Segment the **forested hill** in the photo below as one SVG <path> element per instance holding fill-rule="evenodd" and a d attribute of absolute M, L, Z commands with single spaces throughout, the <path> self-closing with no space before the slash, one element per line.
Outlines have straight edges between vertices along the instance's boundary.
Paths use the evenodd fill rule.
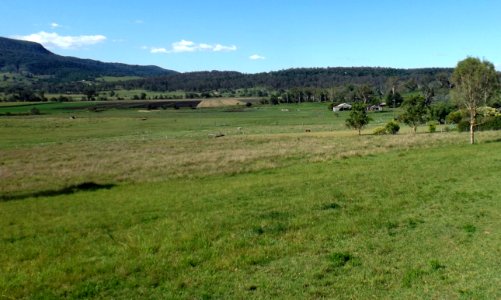
<path fill-rule="evenodd" d="M 402 69 L 371 67 L 299 68 L 252 74 L 248 74 L 231 71 L 213 71 L 180 73 L 155 66 L 145 66 L 129 65 L 118 63 L 108 63 L 87 59 L 82 59 L 57 55 L 47 50 L 41 44 L 0 37 L 0 72 L 12 72 L 36 75 L 50 75 L 51 79 L 40 82 L 32 82 L 31 89 L 37 91 L 60 92 L 60 91 L 81 93 L 83 89 L 87 88 L 87 84 L 79 86 L 76 82 L 84 79 L 89 82 L 101 76 L 138 76 L 144 78 L 135 80 L 116 82 L 97 82 L 94 88 L 99 91 L 119 89 L 143 89 L 151 91 L 176 91 L 197 92 L 218 91 L 257 88 L 264 88 L 270 91 L 287 90 L 297 88 L 320 88 L 347 87 L 365 85 L 384 93 L 390 88 L 402 88 L 409 91 L 413 91 L 420 87 L 430 85 L 435 90 L 439 88 L 450 88 L 449 79 L 453 69 L 444 68 Z"/>
<path fill-rule="evenodd" d="M 35 75 L 53 75 L 56 79 L 67 81 L 87 79 L 91 79 L 102 76 L 137 76 L 146 77 L 166 75 L 176 73 L 175 71 L 168 70 L 155 66 L 146 66 L 130 65 L 118 63 L 106 63 L 99 61 L 88 59 L 83 59 L 72 57 L 68 57 L 57 55 L 47 50 L 41 45 L 37 43 L 6 38 L 0 37 L 0 71 L 9 72 L 26 72 Z"/>
<path fill-rule="evenodd" d="M 403 69 L 364 67 L 338 67 L 334 68 L 301 68 L 254 74 L 246 74 L 237 72 L 225 71 L 198 72 L 180 73 L 168 76 L 150 78 L 129 82 L 130 88 L 142 88 L 161 91 L 169 90 L 201 91 L 261 87 L 276 89 L 287 89 L 299 87 L 324 88 L 347 85 L 359 85 L 363 84 L 378 87 L 386 86 L 390 80 L 396 82 L 400 85 L 405 83 L 418 85 L 433 82 L 441 82 L 443 86 L 447 85 L 453 69 L 444 68 Z"/>

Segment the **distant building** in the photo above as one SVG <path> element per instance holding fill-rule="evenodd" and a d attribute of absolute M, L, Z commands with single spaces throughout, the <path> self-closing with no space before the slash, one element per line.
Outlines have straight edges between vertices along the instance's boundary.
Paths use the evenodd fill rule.
<path fill-rule="evenodd" d="M 368 111 L 383 111 L 383 110 L 386 105 L 386 103 L 379 103 L 381 104 L 373 105 L 372 105 L 368 107 L 367 108 Z"/>
<path fill-rule="evenodd" d="M 352 106 L 352 105 L 346 103 L 342 103 L 338 105 L 333 107 L 333 112 L 341 111 L 346 110 L 351 110 Z"/>

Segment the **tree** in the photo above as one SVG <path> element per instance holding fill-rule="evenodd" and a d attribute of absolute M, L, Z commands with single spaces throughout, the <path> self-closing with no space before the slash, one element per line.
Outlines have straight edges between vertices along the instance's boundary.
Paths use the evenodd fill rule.
<path fill-rule="evenodd" d="M 355 95 L 356 99 L 353 100 L 358 100 L 363 101 L 364 104 L 371 104 L 376 99 L 376 95 L 375 92 L 372 87 L 366 84 L 360 86 L 358 86 L 355 91 Z"/>
<path fill-rule="evenodd" d="M 98 95 L 96 88 L 94 86 L 90 86 L 86 88 L 85 87 L 84 93 L 88 101 L 90 101 L 94 100 L 94 97 Z"/>
<path fill-rule="evenodd" d="M 446 118 L 446 121 L 450 123 L 457 124 L 458 124 L 462 121 L 463 117 L 463 115 L 461 111 L 459 109 L 458 111 L 454 111 L 448 114 Z"/>
<path fill-rule="evenodd" d="M 279 99 L 277 95 L 274 92 L 270 97 L 269 103 L 273 105 L 277 105 L 279 103 Z"/>
<path fill-rule="evenodd" d="M 421 93 L 424 97 L 425 99 L 425 103 L 428 105 L 430 105 L 432 101 L 435 94 L 434 88 L 430 85 L 426 84 L 422 84 L 420 88 Z"/>
<path fill-rule="evenodd" d="M 437 121 L 441 124 L 444 124 L 446 120 L 448 115 L 456 109 L 454 106 L 447 102 L 439 102 L 430 106 L 430 118 L 433 120 Z"/>
<path fill-rule="evenodd" d="M 30 114 L 33 115 L 40 115 L 40 110 L 38 108 L 34 107 L 32 109 L 31 107 Z"/>
<path fill-rule="evenodd" d="M 498 93 L 499 89 L 499 80 L 494 65 L 490 62 L 485 60 L 483 61 L 477 58 L 469 57 L 459 62 L 452 75 L 452 81 L 454 85 L 453 96 L 459 107 L 463 107 L 469 112 L 470 136 L 470 143 L 473 144 L 475 143 L 474 131 L 476 126 L 477 110 L 480 106 L 484 105 Z"/>
<path fill-rule="evenodd" d="M 352 107 L 352 109 L 347 120 L 346 121 L 346 126 L 350 128 L 352 128 L 358 130 L 358 134 L 361 135 L 361 129 L 366 126 L 369 122 L 370 118 L 367 113 L 366 109 L 366 105 L 362 103 L 354 103 Z"/>
<path fill-rule="evenodd" d="M 404 110 L 403 114 L 399 116 L 399 120 L 413 128 L 415 134 L 418 126 L 425 123 L 427 118 L 428 110 L 428 106 L 425 97 L 419 95 L 415 95 L 408 98 L 404 101 L 402 105 Z"/>
<path fill-rule="evenodd" d="M 386 97 L 386 104 L 394 108 L 397 107 L 399 107 L 403 101 L 404 100 L 400 93 L 396 92 L 395 92 L 392 90 Z"/>

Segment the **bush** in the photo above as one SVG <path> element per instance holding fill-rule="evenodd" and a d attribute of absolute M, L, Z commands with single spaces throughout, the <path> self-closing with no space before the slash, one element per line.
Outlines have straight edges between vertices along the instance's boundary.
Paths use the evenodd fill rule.
<path fill-rule="evenodd" d="M 437 127 L 437 123 L 436 121 L 432 121 L 428 123 L 428 128 L 430 133 L 432 133 L 436 132 Z"/>
<path fill-rule="evenodd" d="M 374 135 L 383 135 L 387 134 L 386 128 L 384 127 L 377 127 L 379 128 L 375 128 L 373 132 Z"/>
<path fill-rule="evenodd" d="M 384 127 L 380 127 L 376 128 L 373 132 L 373 134 L 378 135 L 393 134 L 391 135 L 397 134 L 400 128 L 399 123 L 393 120 L 384 125 L 386 126 Z"/>
<path fill-rule="evenodd" d="M 40 110 L 38 108 L 34 107 L 30 110 L 30 114 L 33 115 L 40 115 Z"/>
<path fill-rule="evenodd" d="M 435 104 L 430 106 L 430 115 L 431 119 L 437 121 L 441 124 L 444 124 L 447 118 L 447 117 L 455 108 L 454 106 L 446 102 L 439 102 Z"/>
<path fill-rule="evenodd" d="M 60 102 L 69 102 L 70 100 L 71 99 L 65 96 L 60 95 L 55 101 Z"/>
<path fill-rule="evenodd" d="M 501 115 L 497 114 L 494 115 L 490 114 L 491 115 L 483 116 L 478 116 L 475 128 L 475 130 L 481 131 L 486 130 L 501 130 Z M 463 119 L 458 123 L 457 124 L 457 129 L 459 132 L 463 132 L 471 130 L 470 129 L 470 123 L 468 119 Z"/>
<path fill-rule="evenodd" d="M 449 113 L 446 118 L 446 121 L 450 123 L 459 124 L 463 118 L 463 113 L 460 111 L 456 111 Z"/>
<path fill-rule="evenodd" d="M 463 120 L 458 123 L 457 124 L 457 129 L 459 132 L 463 132 L 471 130 L 470 129 L 470 122 L 467 120 Z"/>
<path fill-rule="evenodd" d="M 479 126 L 479 130 L 501 130 L 501 115 L 497 115 L 497 116 L 490 117 L 485 119 Z"/>
<path fill-rule="evenodd" d="M 385 129 L 388 134 L 392 134 L 394 135 L 398 133 L 400 128 L 398 122 L 394 121 L 390 121 L 385 125 Z"/>

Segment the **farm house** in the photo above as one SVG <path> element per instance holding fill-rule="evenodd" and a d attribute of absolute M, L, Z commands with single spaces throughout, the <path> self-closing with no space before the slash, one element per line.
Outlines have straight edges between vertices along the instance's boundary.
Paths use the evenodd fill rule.
<path fill-rule="evenodd" d="M 342 103 L 338 105 L 333 107 L 333 110 L 334 112 L 346 110 L 351 110 L 352 106 L 352 105 L 346 103 Z"/>

